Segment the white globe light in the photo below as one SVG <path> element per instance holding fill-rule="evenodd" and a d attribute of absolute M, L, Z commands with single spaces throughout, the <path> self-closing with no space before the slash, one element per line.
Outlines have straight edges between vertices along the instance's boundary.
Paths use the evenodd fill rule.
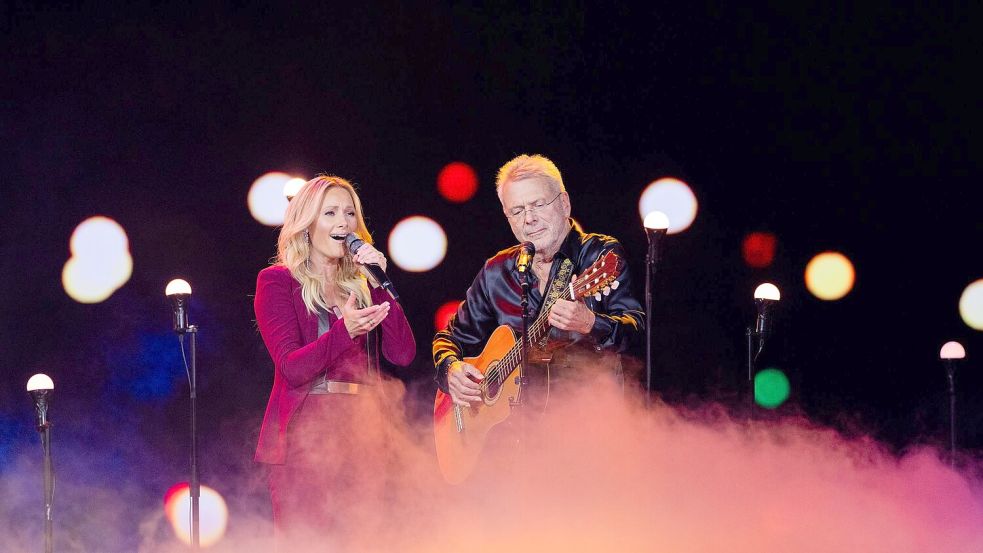
<path fill-rule="evenodd" d="M 446 255 L 447 243 L 447 237 L 441 226 L 432 219 L 422 216 L 411 216 L 399 222 L 390 233 L 388 243 L 388 252 L 394 263 L 402 269 L 411 272 L 422 272 L 430 270 L 440 264 Z"/>
<path fill-rule="evenodd" d="M 964 359 L 966 355 L 965 348 L 959 342 L 951 341 L 943 345 L 940 351 L 940 359 Z"/>
<path fill-rule="evenodd" d="M 764 299 L 776 301 L 780 301 L 780 291 L 774 284 L 765 282 L 761 284 L 755 289 L 754 296 L 755 299 Z"/>
<path fill-rule="evenodd" d="M 46 375 L 40 373 L 34 375 L 28 380 L 27 387 L 27 392 L 38 390 L 52 390 L 54 386 L 52 379 Z"/>
<path fill-rule="evenodd" d="M 164 294 L 168 296 L 178 294 L 191 295 L 192 291 L 189 283 L 182 279 L 172 279 L 167 285 Z"/>

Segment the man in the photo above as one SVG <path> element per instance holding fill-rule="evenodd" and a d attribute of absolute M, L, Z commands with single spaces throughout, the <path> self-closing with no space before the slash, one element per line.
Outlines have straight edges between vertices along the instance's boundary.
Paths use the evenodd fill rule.
<path fill-rule="evenodd" d="M 520 155 L 500 168 L 496 181 L 497 192 L 506 216 L 517 241 L 534 243 L 535 253 L 531 268 L 529 298 L 530 322 L 536 319 L 553 281 L 565 259 L 572 261 L 574 274 L 580 274 L 606 252 L 613 251 L 623 258 L 623 248 L 613 237 L 596 234 L 585 234 L 570 217 L 571 203 L 558 168 L 548 159 L 539 155 Z M 438 332 L 432 342 L 437 384 L 457 405 L 465 406 L 482 400 L 479 384 L 483 377 L 480 371 L 461 359 L 479 354 L 490 335 L 499 325 L 508 324 L 518 335 L 522 328 L 520 280 L 516 262 L 520 247 L 514 246 L 487 260 L 447 328 Z M 589 345 L 593 352 L 617 352 L 623 350 L 629 337 L 644 327 L 644 316 L 639 303 L 630 293 L 630 276 L 625 262 L 618 286 L 600 300 L 592 297 L 574 302 L 557 298 L 548 316 L 549 323 L 569 340 Z"/>

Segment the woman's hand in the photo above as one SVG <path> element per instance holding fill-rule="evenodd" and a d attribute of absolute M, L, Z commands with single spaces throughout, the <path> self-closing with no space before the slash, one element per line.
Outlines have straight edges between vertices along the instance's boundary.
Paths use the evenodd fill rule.
<path fill-rule="evenodd" d="M 355 294 L 350 294 L 348 299 L 345 304 L 341 308 L 343 321 L 352 339 L 365 334 L 377 326 L 385 319 L 389 312 L 390 308 L 390 304 L 388 301 L 378 305 L 374 305 L 361 309 L 356 309 L 356 301 Z"/>
<path fill-rule="evenodd" d="M 387 259 L 383 254 L 372 245 L 365 243 L 359 248 L 357 253 L 353 254 L 352 258 L 359 266 L 361 272 L 376 288 L 380 285 L 364 267 L 364 265 L 371 264 L 378 265 L 384 272 L 387 267 Z"/>

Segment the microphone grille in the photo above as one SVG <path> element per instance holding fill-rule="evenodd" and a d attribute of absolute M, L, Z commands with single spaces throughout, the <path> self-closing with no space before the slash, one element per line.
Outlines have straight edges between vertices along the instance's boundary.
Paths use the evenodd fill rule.
<path fill-rule="evenodd" d="M 354 233 L 349 233 L 345 238 L 345 242 L 346 246 L 350 252 L 354 254 L 365 243 Z"/>

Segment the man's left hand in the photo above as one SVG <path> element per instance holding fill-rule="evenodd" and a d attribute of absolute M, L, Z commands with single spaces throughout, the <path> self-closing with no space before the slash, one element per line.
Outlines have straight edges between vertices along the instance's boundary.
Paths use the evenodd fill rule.
<path fill-rule="evenodd" d="M 592 330 L 595 319 L 595 314 L 581 301 L 571 301 L 557 298 L 550 312 L 548 319 L 549 323 L 554 327 L 563 330 L 571 331 L 583 334 L 588 334 Z"/>

